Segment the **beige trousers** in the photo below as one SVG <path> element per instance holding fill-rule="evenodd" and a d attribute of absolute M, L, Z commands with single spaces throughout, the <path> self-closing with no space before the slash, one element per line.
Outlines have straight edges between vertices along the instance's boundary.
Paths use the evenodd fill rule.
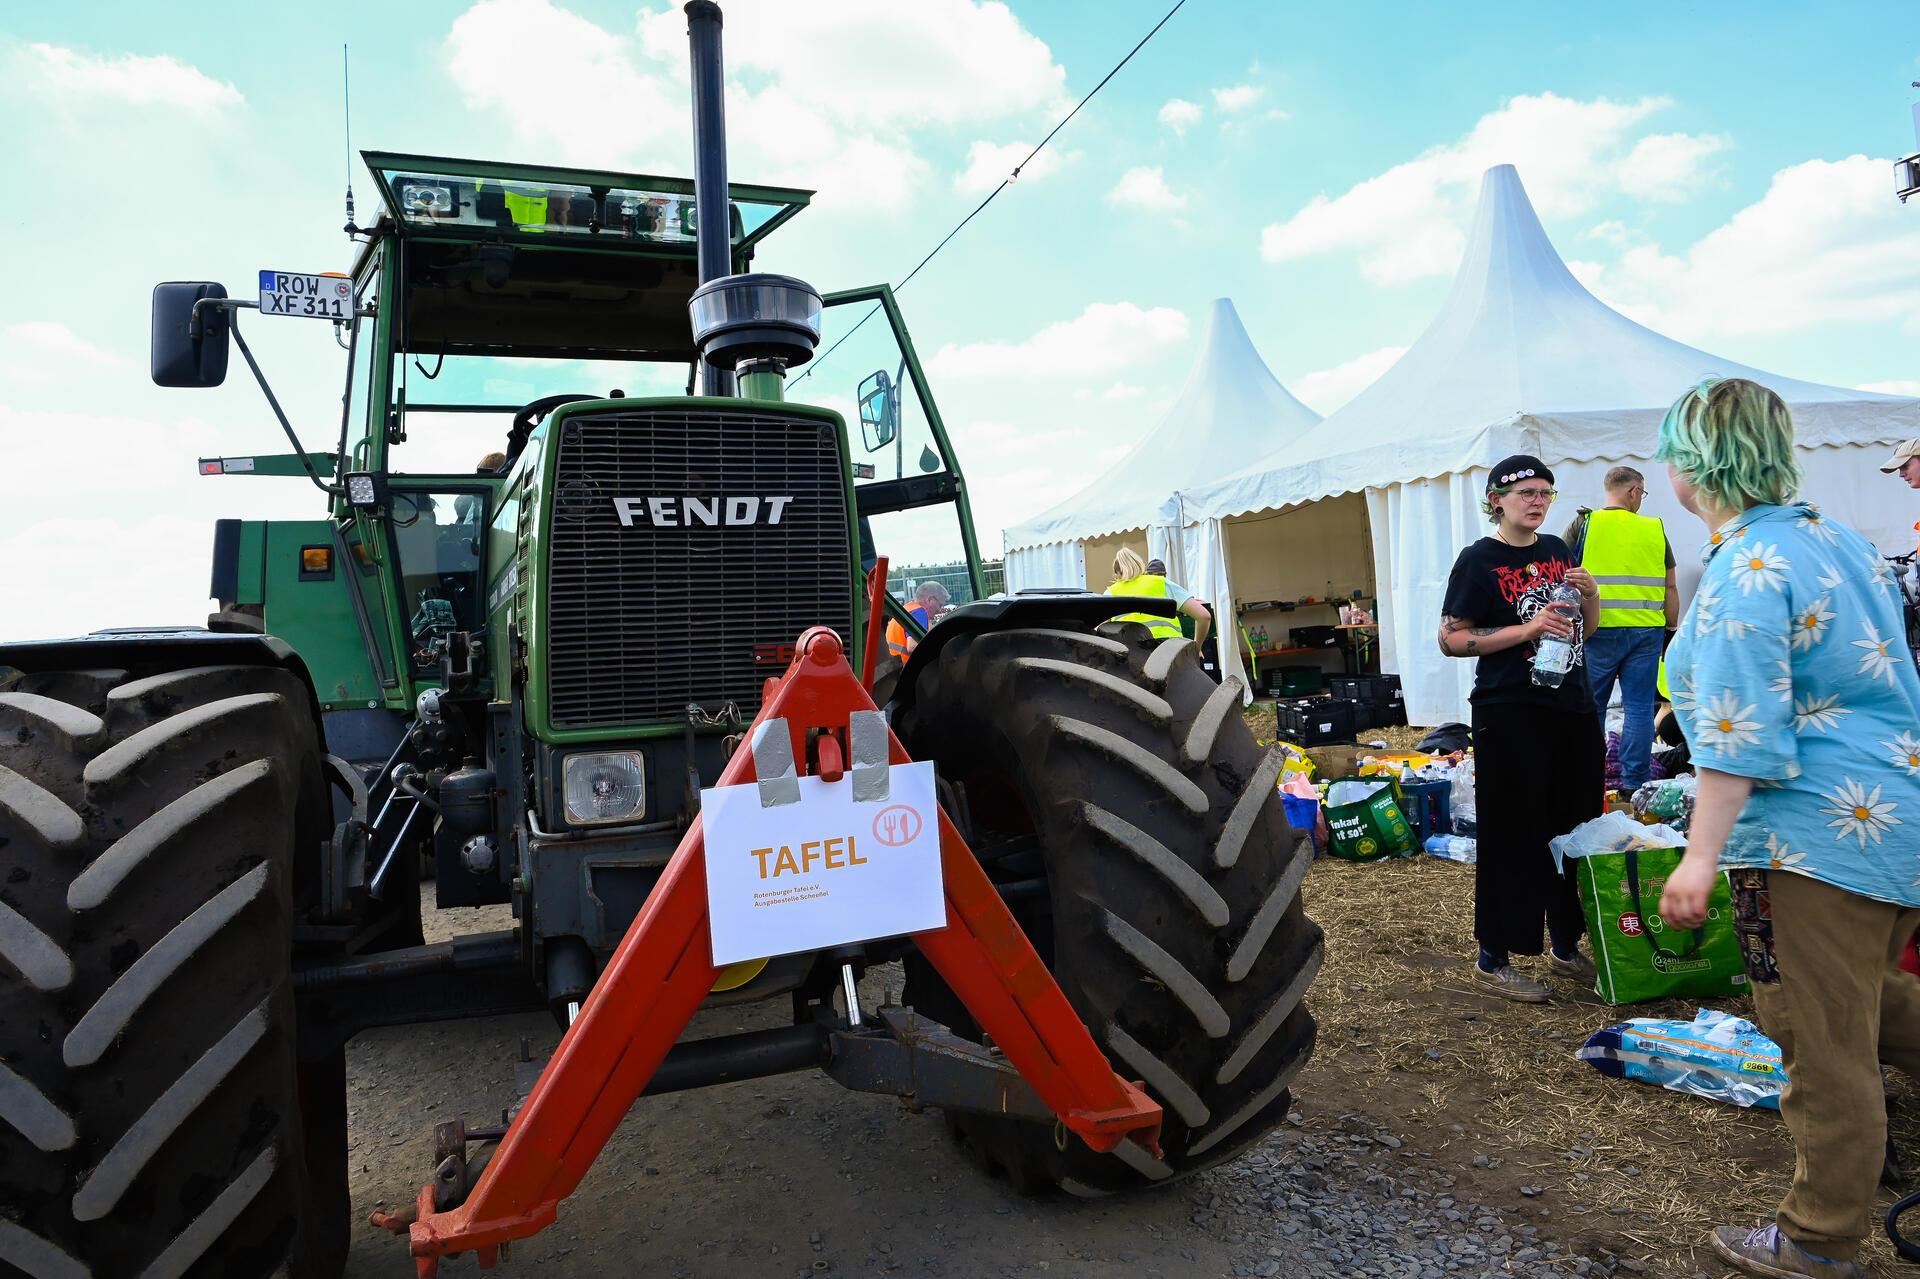
<path fill-rule="evenodd" d="M 1886 1142 L 1886 1116 L 1880 1062 L 1895 1066 L 1920 1080 L 1920 979 L 1897 968 L 1898 956 L 1920 922 L 1920 910 L 1876 901 L 1799 874 L 1774 870 L 1767 875 L 1776 981 L 1767 982 L 1749 958 L 1758 1021 L 1780 1046 L 1789 1081 L 1780 1106 L 1795 1145 L 1796 1161 L 1792 1186 L 1776 1212 L 1779 1228 L 1810 1252 L 1835 1259 L 1853 1259 L 1867 1233 Z"/>

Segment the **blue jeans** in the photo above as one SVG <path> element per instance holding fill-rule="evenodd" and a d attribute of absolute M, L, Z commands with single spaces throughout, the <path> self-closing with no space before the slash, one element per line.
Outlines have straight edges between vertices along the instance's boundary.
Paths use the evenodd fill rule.
<path fill-rule="evenodd" d="M 1624 723 L 1619 753 L 1623 787 L 1630 792 L 1647 781 L 1651 762 L 1652 728 L 1658 667 L 1662 652 L 1663 627 L 1605 627 L 1594 630 L 1585 640 L 1585 661 L 1596 706 L 1603 722 L 1617 678 L 1622 692 Z"/>

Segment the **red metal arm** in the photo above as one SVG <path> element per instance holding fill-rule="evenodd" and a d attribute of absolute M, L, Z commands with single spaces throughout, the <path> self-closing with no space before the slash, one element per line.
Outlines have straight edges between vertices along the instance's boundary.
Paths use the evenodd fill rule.
<path fill-rule="evenodd" d="M 719 972 L 710 955 L 702 822 L 697 817 L 465 1203 L 446 1213 L 433 1212 L 433 1186 L 423 1189 L 409 1239 L 421 1279 L 432 1279 L 440 1256 L 473 1250 L 483 1268 L 494 1265 L 501 1244 L 534 1234 L 556 1219 L 558 1202 L 574 1190 L 708 993 Z M 1115 1074 L 959 834 L 942 811 L 940 841 L 947 908 L 947 924 L 913 939 L 1011 1063 L 1066 1126 L 1097 1150 L 1110 1150 L 1129 1136 L 1157 1155 L 1161 1108 L 1138 1087 Z M 837 634 L 818 626 L 801 636 L 793 664 L 770 688 L 757 720 L 784 718 L 794 738 L 794 759 L 804 761 L 809 728 L 844 732 L 850 711 L 875 709 L 848 665 Z M 752 751 L 740 748 L 722 771 L 721 786 L 753 781 Z M 896 737 L 890 753 L 895 763 L 912 762 Z"/>
<path fill-rule="evenodd" d="M 871 693 L 876 675 L 880 641 L 886 624 L 886 618 L 884 609 L 889 562 L 886 556 L 878 556 L 869 577 L 869 595 L 866 628 L 864 638 L 864 660 L 860 682 L 866 692 Z"/>

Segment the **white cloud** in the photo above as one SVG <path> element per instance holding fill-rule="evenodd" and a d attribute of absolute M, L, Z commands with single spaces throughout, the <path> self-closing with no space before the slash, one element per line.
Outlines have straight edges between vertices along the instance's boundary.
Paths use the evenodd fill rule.
<path fill-rule="evenodd" d="M 1616 219 L 1607 219 L 1593 226 L 1585 233 L 1585 237 L 1618 247 L 1626 245 L 1632 237 L 1632 232 L 1623 221 Z"/>
<path fill-rule="evenodd" d="M 1003 3 L 950 0 L 901 5 L 882 0 L 850 0 L 794 5 L 772 0 L 734 0 L 727 9 L 728 127 L 733 172 L 742 178 L 818 188 L 817 202 L 896 211 L 908 204 L 932 168 L 917 150 L 916 131 L 1040 118 L 1064 102 L 1065 71 Z M 576 163 L 682 171 L 690 148 L 686 20 L 678 4 L 642 10 L 631 34 L 617 33 L 548 0 L 480 0 L 452 23 L 444 48 L 449 73 L 470 107 L 494 113 L 521 139 Z M 529 94 L 528 83 L 566 84 L 565 94 Z"/>
<path fill-rule="evenodd" d="M 95 373 L 125 367 L 125 361 L 82 338 L 65 325 L 54 321 L 38 320 L 11 324 L 0 330 L 0 375 L 14 382 L 41 384 L 87 372 Z"/>
<path fill-rule="evenodd" d="M 1212 90 L 1212 94 L 1216 107 L 1223 112 L 1235 112 L 1243 110 L 1257 103 L 1265 94 L 1264 87 L 1248 84 L 1241 84 Z"/>
<path fill-rule="evenodd" d="M 975 141 L 969 146 L 967 166 L 954 178 L 954 189 L 960 193 L 984 195 L 1012 176 L 1012 170 L 1032 152 L 1032 145 L 1022 140 L 999 145 L 984 141 Z M 1019 180 L 1033 181 L 1043 178 L 1055 171 L 1066 156 L 1049 148 L 1040 152 L 1020 170 Z"/>
<path fill-rule="evenodd" d="M 212 529 L 206 518 L 159 515 L 131 522 L 105 517 L 56 517 L 0 533 L 0 562 L 9 566 L 0 583 L 0 640 L 22 640 L 74 635 L 109 627 L 139 625 L 197 625 L 205 622 Z"/>
<path fill-rule="evenodd" d="M 1674 133 L 1645 136 L 1637 141 L 1618 166 L 1619 188 L 1627 195 L 1653 200 L 1672 201 L 1683 200 L 1695 190 L 1707 158 L 1728 147 L 1729 139 L 1716 135 L 1693 135 Z"/>
<path fill-rule="evenodd" d="M 498 109 L 520 138 L 554 146 L 561 160 L 610 162 L 635 158 L 643 149 L 686 133 L 687 100 L 654 75 L 644 74 L 637 62 L 637 41 L 606 30 L 579 15 L 541 0 L 483 0 L 454 19 L 444 43 L 447 69 L 470 109 Z M 528 83 L 565 84 L 566 93 L 528 93 Z M 582 103 L 598 104 L 594 110 L 581 110 Z"/>
<path fill-rule="evenodd" d="M 1111 203 L 1157 212 L 1169 212 L 1183 209 L 1188 203 L 1187 197 L 1171 190 L 1166 183 L 1162 168 L 1158 166 L 1137 166 L 1126 171 L 1107 197 Z"/>
<path fill-rule="evenodd" d="M 1186 339 L 1190 326 L 1184 313 L 1166 306 L 1143 309 L 1130 302 L 1089 304 L 1079 317 L 1049 325 L 1021 343 L 995 341 L 942 346 L 929 363 L 935 378 L 1049 377 L 1054 378 L 1101 376 L 1127 369 L 1158 356 Z"/>
<path fill-rule="evenodd" d="M 1203 110 L 1200 105 L 1188 100 L 1176 98 L 1168 101 L 1159 109 L 1157 119 L 1176 133 L 1183 135 L 1187 129 L 1197 123 L 1202 118 Z"/>
<path fill-rule="evenodd" d="M 1101 393 L 1101 399 L 1108 401 L 1120 401 L 1138 398 L 1144 394 L 1144 388 L 1122 381 L 1118 381 Z"/>
<path fill-rule="evenodd" d="M 1920 397 L 1920 379 L 1897 379 L 1893 380 L 1861 384 L 1857 389 L 1893 395 Z"/>
<path fill-rule="evenodd" d="M 1359 183 L 1337 197 L 1318 195 L 1288 220 L 1267 225 L 1261 232 L 1261 255 L 1270 262 L 1285 262 L 1337 250 L 1356 252 L 1362 274 L 1373 283 L 1389 284 L 1452 272 L 1465 245 L 1464 226 L 1472 212 L 1482 172 L 1494 164 L 1515 163 L 1537 210 L 1545 217 L 1571 217 L 1589 211 L 1605 196 L 1627 191 L 1629 182 L 1644 196 L 1681 189 L 1722 142 L 1683 134 L 1661 135 L 1657 144 L 1636 133 L 1645 119 L 1668 105 L 1667 99 L 1647 97 L 1627 104 L 1602 98 L 1583 102 L 1548 93 L 1514 98 L 1480 119 L 1463 138 L 1437 147 Z"/>
<path fill-rule="evenodd" d="M 15 73 L 29 79 L 53 98 L 77 102 L 104 101 L 128 106 L 174 108 L 205 117 L 242 104 L 244 98 L 234 84 L 212 78 L 196 68 L 167 55 L 93 55 L 51 44 L 33 43 L 15 56 Z"/>
<path fill-rule="evenodd" d="M 1810 160 L 1775 172 L 1765 194 L 1689 247 L 1670 253 L 1656 243 L 1631 247 L 1597 278 L 1598 291 L 1610 302 L 1648 325 L 1691 341 L 1710 336 L 1787 333 L 1840 324 L 1911 324 L 1920 310 L 1920 225 L 1887 193 L 1888 160 L 1857 155 L 1840 161 Z"/>
<path fill-rule="evenodd" d="M 1385 373 L 1409 349 L 1403 346 L 1387 346 L 1361 355 L 1330 368 L 1307 373 L 1288 384 L 1296 397 L 1324 416 L 1341 407 Z"/>

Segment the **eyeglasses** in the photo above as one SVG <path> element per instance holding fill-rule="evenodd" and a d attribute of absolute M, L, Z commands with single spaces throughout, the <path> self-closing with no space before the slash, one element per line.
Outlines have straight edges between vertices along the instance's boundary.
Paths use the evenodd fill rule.
<path fill-rule="evenodd" d="M 1526 503 L 1549 504 L 1558 497 L 1557 489 L 1517 489 L 1512 491 L 1511 495 Z"/>

